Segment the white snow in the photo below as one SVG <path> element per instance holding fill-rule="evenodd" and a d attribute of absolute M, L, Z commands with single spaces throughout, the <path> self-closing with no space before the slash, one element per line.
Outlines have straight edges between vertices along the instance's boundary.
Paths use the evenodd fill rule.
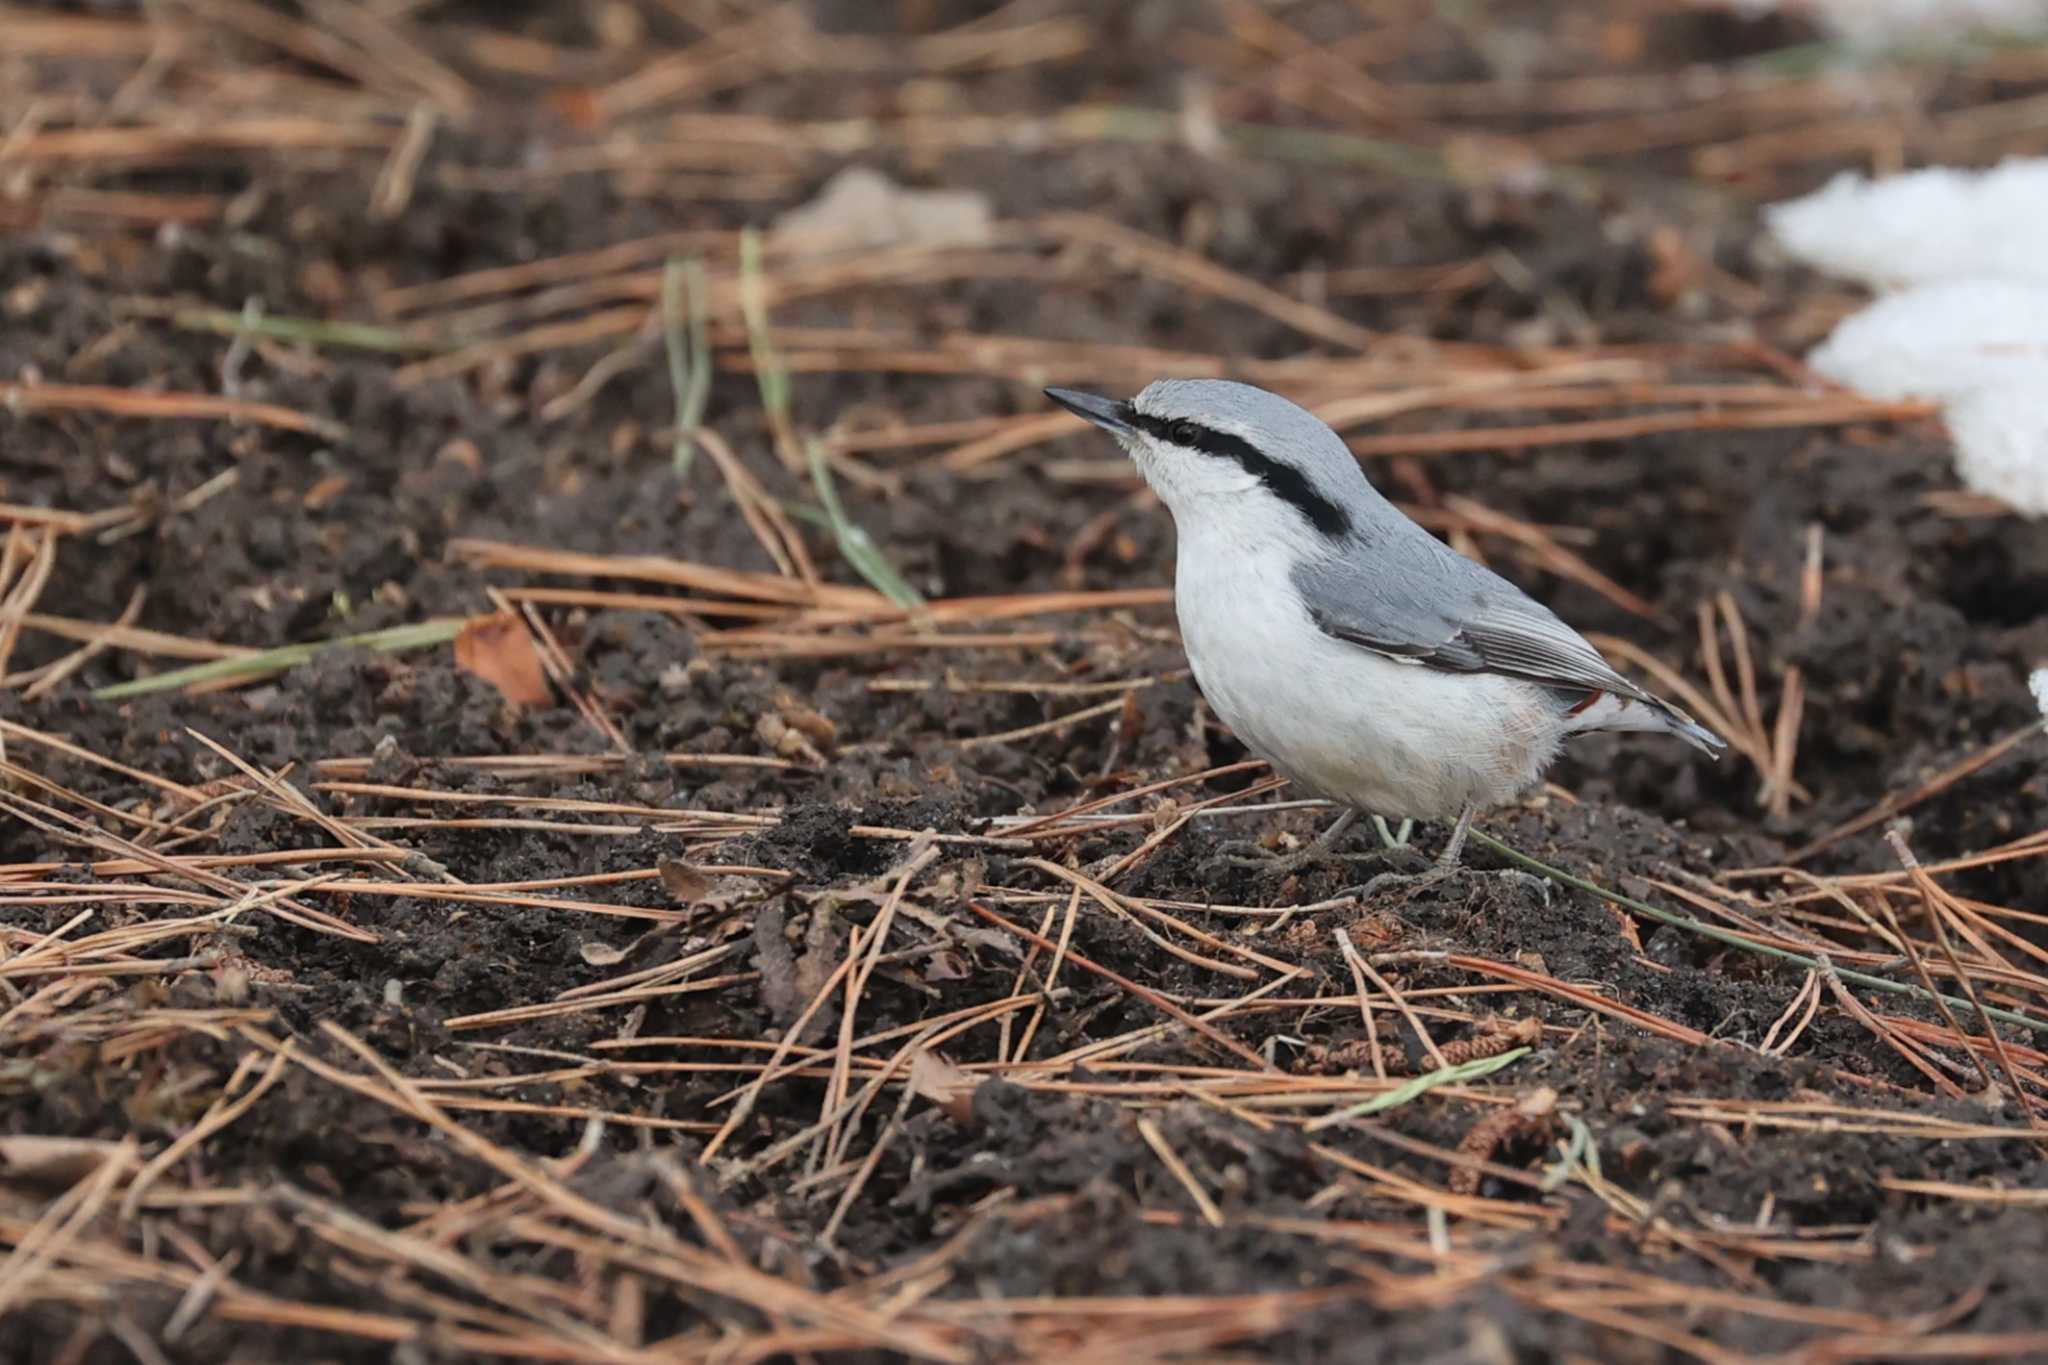
<path fill-rule="evenodd" d="M 2020 158 L 1983 172 L 1937 167 L 1872 181 L 1857 173 L 1842 173 L 1817 193 L 1765 209 L 1767 227 L 1792 256 L 1828 272 L 1882 288 L 1965 278 L 2002 278 L 2048 282 L 2048 252 L 2042 249 L 2042 213 L 2048 210 L 2048 158 Z"/>
<path fill-rule="evenodd" d="M 1757 15 L 1781 10 L 1809 14 L 1823 31 L 1850 46 L 1868 51 L 1910 45 L 1960 41 L 1979 34 L 2020 35 L 2048 29 L 2048 0 L 1733 0 L 1732 7 L 1745 14 Z"/>
<path fill-rule="evenodd" d="M 1993 279 L 1970 279 L 1922 285 L 1883 297 L 1842 322 L 1807 359 L 1821 373 L 1873 397 L 1949 399 L 1990 387 L 2031 387 L 2040 407 L 2048 408 L 2048 285 Z"/>
<path fill-rule="evenodd" d="M 2048 411 L 2044 411 L 2044 388 L 2039 381 L 2031 387 L 2000 386 L 1981 389 L 1946 403 L 1943 413 L 1956 447 L 1958 474 L 1967 487 L 1997 498 L 2027 516 L 2048 516 Z"/>
<path fill-rule="evenodd" d="M 1986 173 L 1935 168 L 1873 183 L 1848 175 L 1810 196 L 1766 210 L 1767 224 L 1789 252 L 1817 268 L 1881 288 L 1904 286 L 1846 319 L 1808 359 L 1818 372 L 1873 397 L 1939 400 L 1956 449 L 1958 473 L 1966 485 L 2030 515 L 2048 515 L 2048 259 L 2026 241 L 2048 225 L 2048 159 L 2014 160 Z"/>

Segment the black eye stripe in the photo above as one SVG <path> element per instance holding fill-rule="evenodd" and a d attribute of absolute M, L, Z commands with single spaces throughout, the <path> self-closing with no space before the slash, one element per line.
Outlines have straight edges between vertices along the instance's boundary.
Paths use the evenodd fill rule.
<path fill-rule="evenodd" d="M 1132 424 L 1155 438 L 1215 457 L 1229 459 L 1260 479 L 1277 496 L 1298 510 L 1321 533 L 1332 538 L 1346 534 L 1350 528 L 1349 519 L 1341 507 L 1318 491 L 1301 470 L 1271 459 L 1242 438 L 1214 430 L 1184 418 L 1169 421 L 1133 411 L 1128 416 Z"/>

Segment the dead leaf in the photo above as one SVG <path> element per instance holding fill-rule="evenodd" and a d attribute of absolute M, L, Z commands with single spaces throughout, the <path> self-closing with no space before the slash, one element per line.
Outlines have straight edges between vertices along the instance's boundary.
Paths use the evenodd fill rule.
<path fill-rule="evenodd" d="M 786 1026 L 802 1014 L 821 990 L 838 964 L 842 951 L 834 917 L 825 906 L 812 909 L 803 937 L 803 951 L 799 954 L 793 947 L 793 936 L 783 904 L 778 901 L 763 907 L 754 920 L 753 931 L 761 999 L 777 1023 Z M 797 1040 L 806 1043 L 821 1035 L 836 1015 L 830 1005 L 817 1011 Z"/>
<path fill-rule="evenodd" d="M 658 862 L 658 873 L 664 888 L 674 901 L 685 906 L 700 903 L 711 897 L 713 883 L 709 876 L 691 864 L 681 859 L 663 858 Z"/>
<path fill-rule="evenodd" d="M 779 716 L 784 723 L 810 740 L 822 751 L 829 752 L 836 746 L 838 732 L 836 724 L 830 719 L 785 691 L 778 694 L 776 701 Z"/>
<path fill-rule="evenodd" d="M 1679 230 L 1667 224 L 1652 229 L 1647 244 L 1652 266 L 1647 284 L 1650 294 L 1660 307 L 1668 309 L 1681 305 L 1689 295 L 1697 293 L 1703 284 L 1707 268 L 1706 262 L 1695 252 Z"/>
<path fill-rule="evenodd" d="M 785 908 L 779 901 L 762 907 L 755 919 L 752 932 L 755 947 L 761 1000 L 776 1023 L 785 1026 L 798 1015 L 804 1004 L 796 980 L 796 956 L 787 938 Z"/>
<path fill-rule="evenodd" d="M 875 169 L 854 165 L 834 176 L 811 202 L 780 215 L 767 238 L 770 248 L 795 256 L 824 255 L 842 251 L 907 246 L 935 248 L 987 246 L 993 239 L 993 214 L 987 197 L 972 190 L 906 190 Z"/>
<path fill-rule="evenodd" d="M 796 985 L 799 996 L 806 1004 L 820 993 L 836 968 L 845 950 L 845 937 L 841 930 L 838 917 L 827 904 L 812 908 L 805 935 L 805 951 L 796 964 Z"/>
<path fill-rule="evenodd" d="M 913 1056 L 909 1072 L 909 1084 L 913 1093 L 932 1101 L 958 1123 L 973 1122 L 972 1097 L 984 1080 L 964 1071 L 936 1053 L 921 1050 Z"/>
<path fill-rule="evenodd" d="M 592 942 L 586 942 L 579 947 L 580 956 L 589 965 L 603 967 L 616 965 L 624 960 L 628 955 L 628 949 Z"/>
<path fill-rule="evenodd" d="M 1011 936 L 995 929 L 963 925 L 952 930 L 959 942 L 973 948 L 1002 955 L 1020 961 L 1025 960 L 1025 949 Z"/>
<path fill-rule="evenodd" d="M 471 477 L 480 477 L 484 472 L 482 452 L 475 442 L 469 438 L 457 436 L 444 443 L 437 451 L 435 457 L 436 461 L 460 465 Z"/>
<path fill-rule="evenodd" d="M 941 948 L 933 952 L 927 960 L 923 974 L 925 981 L 933 983 L 968 979 L 972 974 L 971 965 L 964 955 L 950 949 Z"/>
<path fill-rule="evenodd" d="M 824 765 L 824 757 L 802 731 L 791 725 L 776 713 L 765 713 L 756 720 L 755 738 L 776 755 L 815 767 Z"/>
<path fill-rule="evenodd" d="M 602 128 L 606 121 L 603 105 L 596 91 L 581 86 L 563 86 L 549 91 L 546 98 L 547 106 L 572 128 L 584 132 L 591 132 Z"/>
<path fill-rule="evenodd" d="M 1162 832 L 1170 828 L 1180 815 L 1180 804 L 1171 797 L 1161 797 L 1153 807 L 1151 814 L 1151 827 L 1156 832 Z"/>
<path fill-rule="evenodd" d="M 935 873 L 930 882 L 930 897 L 935 901 L 943 902 L 962 898 L 975 892 L 983 885 L 987 871 L 986 858 L 972 856 L 950 863 Z"/>
<path fill-rule="evenodd" d="M 541 706 L 553 697 L 530 633 L 519 619 L 508 612 L 473 619 L 464 625 L 453 644 L 457 666 L 496 687 L 514 707 Z"/>
<path fill-rule="evenodd" d="M 1143 732 L 1144 713 L 1137 690 L 1133 689 L 1124 694 L 1117 727 L 1118 738 L 1127 743 L 1134 742 Z"/>

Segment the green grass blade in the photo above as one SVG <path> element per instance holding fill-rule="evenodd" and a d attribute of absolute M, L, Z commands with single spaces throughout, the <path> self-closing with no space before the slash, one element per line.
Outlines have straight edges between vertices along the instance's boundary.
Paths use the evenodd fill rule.
<path fill-rule="evenodd" d="M 268 315 L 255 316 L 224 310 L 192 309 L 173 314 L 172 323 L 181 329 L 216 333 L 231 336 L 257 336 L 312 344 L 393 353 L 432 351 L 440 348 L 398 329 L 370 324 Z"/>
<path fill-rule="evenodd" d="M 708 397 L 711 363 L 708 339 L 708 293 L 702 259 L 680 260 L 672 257 L 664 267 L 662 298 L 664 340 L 672 390 L 676 405 L 676 423 L 672 461 L 677 477 L 687 477 L 696 449 L 694 433 L 701 424 Z"/>
<path fill-rule="evenodd" d="M 434 620 L 326 640 L 289 645 L 251 655 L 193 665 L 98 689 L 92 695 L 96 700 L 112 701 L 226 679 L 248 679 L 276 673 L 303 663 L 328 650 L 362 648 L 385 652 L 399 652 L 453 641 L 469 618 L 443 618 Z"/>
<path fill-rule="evenodd" d="M 908 611 L 917 611 L 925 605 L 924 600 L 890 563 L 867 532 L 848 517 L 841 503 L 820 442 L 814 439 L 805 444 L 811 478 L 842 555 L 868 583 L 896 605 Z"/>
<path fill-rule="evenodd" d="M 1506 1067 L 1531 1052 L 1529 1047 L 1521 1047 L 1496 1056 L 1481 1058 L 1414 1077 L 1398 1087 L 1343 1110 L 1324 1116 L 1306 1125 L 1306 1131 L 1314 1131 L 1349 1120 L 1381 1112 L 1407 1104 L 1439 1086 L 1480 1079 Z"/>
<path fill-rule="evenodd" d="M 779 439 L 791 430 L 789 375 L 775 350 L 770 338 L 760 236 L 757 229 L 749 227 L 742 231 L 740 243 L 740 289 L 742 313 L 746 324 L 750 354 L 753 360 L 761 399 Z"/>

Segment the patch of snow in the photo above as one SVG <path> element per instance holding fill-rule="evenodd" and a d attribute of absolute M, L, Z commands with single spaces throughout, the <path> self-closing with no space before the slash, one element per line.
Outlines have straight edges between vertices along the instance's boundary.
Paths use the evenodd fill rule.
<path fill-rule="evenodd" d="M 1819 269 L 1879 286 L 1906 286 L 1847 319 L 1808 358 L 1816 371 L 1874 398 L 1922 398 L 1942 402 L 1963 483 L 2028 515 L 2048 516 L 2048 254 L 2030 245 L 2048 218 L 2048 159 L 2014 160 L 1986 173 L 1933 168 L 1872 183 L 1847 175 L 1808 197 L 1766 210 L 1769 228 L 1790 253 Z"/>
<path fill-rule="evenodd" d="M 1733 0 L 1731 8 L 1751 16 L 1781 11 L 1808 14 L 1825 33 L 1849 46 L 1867 51 L 1904 46 L 1959 42 L 1980 35 L 2023 35 L 2048 29 L 2048 0 Z"/>
<path fill-rule="evenodd" d="M 1964 278 L 2000 278 L 2048 282 L 2048 253 L 2041 248 L 2041 226 L 2048 209 L 2048 158 L 2015 158 L 1985 172 L 1935 167 L 1874 181 L 1854 172 L 1841 174 L 1816 193 L 1765 210 L 1766 226 L 1793 257 L 1828 272 L 1884 288 Z"/>
<path fill-rule="evenodd" d="M 1807 357 L 1818 372 L 1870 396 L 1888 399 L 1921 398 L 1947 401 L 1982 389 L 2008 386 L 2031 388 L 2038 406 L 2048 415 L 2048 285 L 1997 279 L 1970 279 L 1922 285 L 1883 297 L 1840 323 L 1826 341 Z"/>
<path fill-rule="evenodd" d="M 879 171 L 863 166 L 851 166 L 834 175 L 811 202 L 786 212 L 777 219 L 768 237 L 769 245 L 799 256 L 827 255 L 841 251 L 905 246 L 938 248 L 986 246 L 993 238 L 993 211 L 987 197 L 973 190 L 914 190 L 901 187 Z"/>
<path fill-rule="evenodd" d="M 1995 386 L 1969 393 L 1947 403 L 1943 413 L 1956 447 L 1958 473 L 1966 487 L 1995 497 L 2027 516 L 2048 516 L 2048 403 L 2043 403 L 2048 370 L 2043 368 L 2040 379 L 2030 386 Z"/>

